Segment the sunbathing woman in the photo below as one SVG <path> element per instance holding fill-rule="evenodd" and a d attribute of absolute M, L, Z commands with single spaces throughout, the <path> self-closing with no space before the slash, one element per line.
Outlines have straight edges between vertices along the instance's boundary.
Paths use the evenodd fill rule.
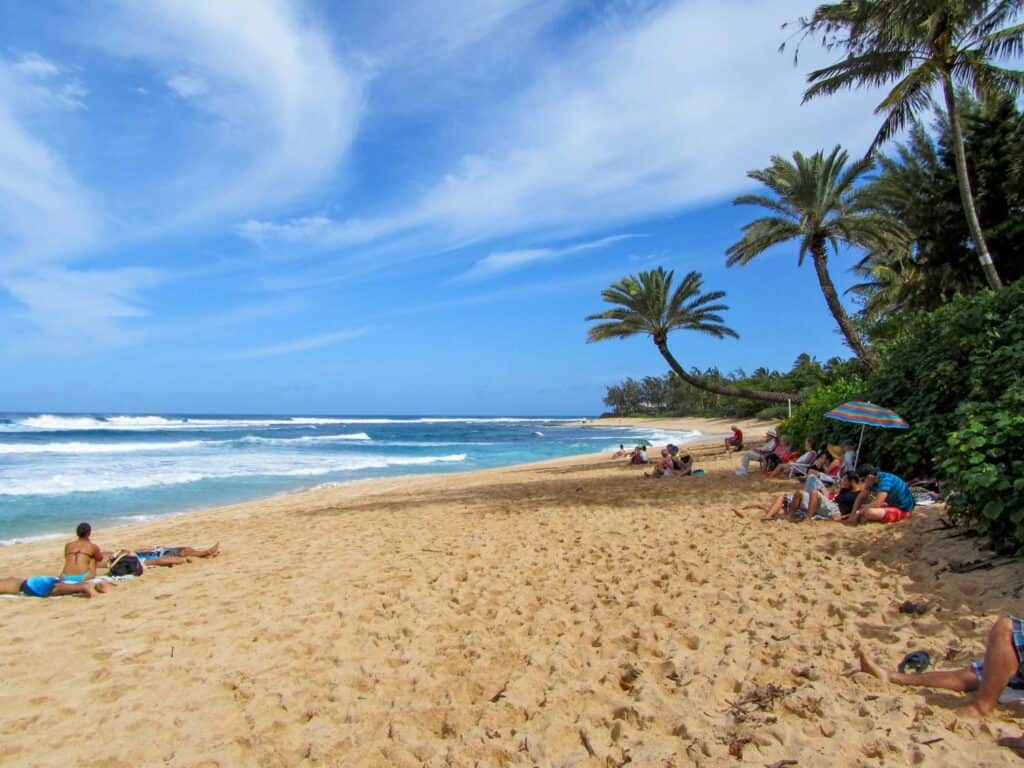
<path fill-rule="evenodd" d="M 1007 687 L 1014 689 L 1024 689 L 1024 623 L 1021 619 L 1004 616 L 996 620 L 989 633 L 983 661 L 957 670 L 906 673 L 886 671 L 861 649 L 859 653 L 861 670 L 887 682 L 905 686 L 920 686 L 962 692 L 976 692 L 973 700 L 956 710 L 958 715 L 981 719 L 993 711 Z"/>
<path fill-rule="evenodd" d="M 108 585 L 102 582 L 92 585 L 88 583 L 66 582 L 57 577 L 41 576 L 34 576 L 25 578 L 0 578 L 0 594 L 21 595 L 32 597 L 44 597 L 74 595 L 80 595 L 90 599 L 93 595 L 93 588 L 98 592 L 104 592 L 108 591 Z"/>

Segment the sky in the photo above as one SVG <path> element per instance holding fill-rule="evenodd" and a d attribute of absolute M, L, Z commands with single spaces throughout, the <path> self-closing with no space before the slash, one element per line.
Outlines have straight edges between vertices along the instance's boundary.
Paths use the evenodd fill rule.
<path fill-rule="evenodd" d="M 658 267 L 703 273 L 706 290 L 724 290 L 737 340 L 716 340 L 678 331 L 669 344 L 683 365 L 725 370 L 790 367 L 797 355 L 848 356 L 808 263 L 798 269 L 796 247 L 780 246 L 745 267 L 726 268 L 724 251 L 759 212 L 730 202 L 756 186 L 745 173 L 768 165 L 772 156 L 841 145 L 860 157 L 876 131 L 878 93 L 854 92 L 800 106 L 806 73 L 828 56 L 805 43 L 798 63 L 777 48 L 793 34 L 781 25 L 811 11 L 813 2 L 782 0 L 589 0 L 396 0 L 388 3 L 312 0 L 116 0 L 34 3 L 4 1 L 0 42 L 0 411 L 234 413 L 596 415 L 607 386 L 629 376 L 662 375 L 668 369 L 648 337 L 587 345 L 585 316 L 605 310 L 600 290 L 627 275 Z M 840 254 L 831 264 L 839 288 L 849 287 L 856 254 Z"/>

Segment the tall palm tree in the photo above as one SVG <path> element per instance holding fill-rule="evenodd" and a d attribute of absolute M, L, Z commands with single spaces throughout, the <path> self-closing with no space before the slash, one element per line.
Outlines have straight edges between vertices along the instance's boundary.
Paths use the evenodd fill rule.
<path fill-rule="evenodd" d="M 828 250 L 837 251 L 841 244 L 868 249 L 880 249 L 905 237 L 901 225 L 891 215 L 873 208 L 857 184 L 873 166 L 873 159 L 863 158 L 846 167 L 847 153 L 837 145 L 827 156 L 821 150 L 808 157 L 797 151 L 791 161 L 777 155 L 772 157 L 770 167 L 748 172 L 748 176 L 764 184 L 773 195 L 749 194 L 736 197 L 734 204 L 758 205 L 775 213 L 744 225 L 742 239 L 727 249 L 727 265 L 745 265 L 771 247 L 794 239 L 799 241 L 798 265 L 810 254 L 819 284 L 828 306 L 848 344 L 860 359 L 871 365 L 877 364 L 877 356 L 863 341 L 842 305 L 828 270 Z"/>
<path fill-rule="evenodd" d="M 689 272 L 673 291 L 674 272 L 660 268 L 624 278 L 601 292 L 604 301 L 617 306 L 604 312 L 586 317 L 586 321 L 605 321 L 591 327 L 588 332 L 588 343 L 614 338 L 626 338 L 641 334 L 650 335 L 662 356 L 678 376 L 692 386 L 715 394 L 774 402 L 801 401 L 801 396 L 779 392 L 765 392 L 711 382 L 705 377 L 687 372 L 670 352 L 667 342 L 669 333 L 674 330 L 693 330 L 718 338 L 739 337 L 735 331 L 724 325 L 720 312 L 729 308 L 716 302 L 726 295 L 720 291 L 702 294 L 703 278 L 698 272 Z"/>
<path fill-rule="evenodd" d="M 1023 0 L 841 0 L 818 6 L 811 18 L 802 22 L 806 33 L 823 34 L 826 49 L 842 48 L 848 52 L 844 59 L 830 66 L 810 72 L 804 101 L 848 88 L 896 84 L 875 111 L 886 115 L 873 143 L 872 150 L 902 129 L 917 113 L 931 104 L 931 93 L 937 85 L 941 90 L 952 134 L 960 196 L 974 248 L 989 286 L 998 291 L 1002 286 L 980 224 L 969 179 L 962 126 L 956 103 L 956 85 L 966 86 L 980 98 L 998 91 L 1018 96 L 1024 88 L 1024 72 L 996 66 L 993 59 L 1024 54 L 1024 24 L 1014 24 L 1024 5 Z"/>

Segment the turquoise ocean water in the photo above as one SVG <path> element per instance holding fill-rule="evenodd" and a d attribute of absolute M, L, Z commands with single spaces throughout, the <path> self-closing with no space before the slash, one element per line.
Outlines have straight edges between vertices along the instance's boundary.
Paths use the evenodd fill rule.
<path fill-rule="evenodd" d="M 118 524 L 313 487 L 322 484 L 382 476 L 460 471 L 517 464 L 576 454 L 613 450 L 618 444 L 644 438 L 656 444 L 691 442 L 701 434 L 582 425 L 583 419 L 558 417 L 267 416 L 0 413 L 0 544 L 70 532 L 80 520 L 99 524 Z"/>

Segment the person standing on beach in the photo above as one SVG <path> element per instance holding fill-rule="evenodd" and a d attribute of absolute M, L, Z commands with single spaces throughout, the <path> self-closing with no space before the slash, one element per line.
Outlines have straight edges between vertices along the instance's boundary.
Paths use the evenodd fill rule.
<path fill-rule="evenodd" d="M 80 583 L 95 578 L 97 565 L 104 561 L 105 557 L 101 549 L 91 541 L 91 524 L 84 522 L 78 525 L 76 531 L 77 539 L 72 541 L 65 545 L 64 552 L 65 562 L 61 576 L 61 580 L 67 583 Z"/>
<path fill-rule="evenodd" d="M 989 633 L 985 649 L 984 660 L 957 670 L 939 670 L 915 673 L 892 672 L 884 670 L 863 650 L 859 650 L 860 670 L 887 682 L 905 686 L 920 686 L 962 692 L 977 692 L 972 701 L 957 710 L 958 715 L 975 718 L 984 718 L 993 711 L 1007 687 L 1019 690 L 1024 689 L 1024 620 L 1004 615 L 996 620 Z"/>

